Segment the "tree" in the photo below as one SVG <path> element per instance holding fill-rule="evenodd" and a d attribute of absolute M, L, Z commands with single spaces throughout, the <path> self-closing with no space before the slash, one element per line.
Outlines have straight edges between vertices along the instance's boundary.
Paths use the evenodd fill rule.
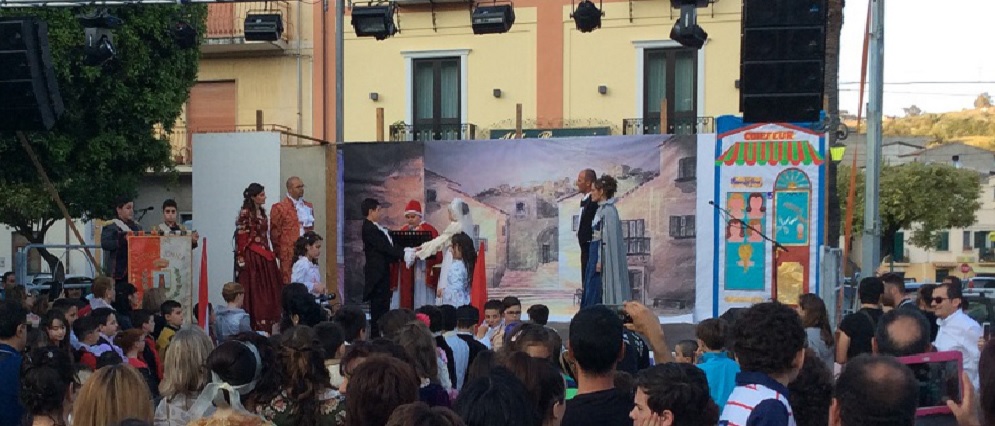
<path fill-rule="evenodd" d="M 981 176 L 973 170 L 956 168 L 945 164 L 926 164 L 915 162 L 896 166 L 884 165 L 881 172 L 879 208 L 881 224 L 882 257 L 892 254 L 896 233 L 902 230 L 911 230 L 910 244 L 925 248 L 934 246 L 938 241 L 937 231 L 970 226 L 975 223 L 975 214 L 980 207 Z M 860 171 L 857 180 L 854 215 L 854 238 L 859 239 L 862 231 L 865 198 L 864 173 Z M 841 193 L 846 193 L 849 186 L 850 167 L 840 167 L 838 186 Z"/>
<path fill-rule="evenodd" d="M 837 136 L 835 130 L 840 122 L 839 93 L 839 72 L 841 31 L 843 23 L 844 0 L 829 0 L 827 11 L 827 28 L 825 56 L 825 68 L 824 89 L 827 99 L 828 109 L 827 114 L 830 119 L 827 144 L 831 146 L 837 142 Z M 828 165 L 829 193 L 827 219 L 829 223 L 829 231 L 827 237 L 827 242 L 830 247 L 836 247 L 840 239 L 841 210 L 839 194 L 836 190 L 836 176 L 838 172 L 838 165 L 833 162 Z"/>
<path fill-rule="evenodd" d="M 923 112 L 920 108 L 915 105 L 911 105 L 911 106 L 907 108 L 903 108 L 904 113 L 908 117 L 913 117 L 920 116 Z"/>
<path fill-rule="evenodd" d="M 974 107 L 977 109 L 985 108 L 989 108 L 993 106 L 991 96 L 986 92 L 979 94 L 974 103 Z"/>
<path fill-rule="evenodd" d="M 125 21 L 122 26 L 114 31 L 115 58 L 97 67 L 84 66 L 82 57 L 83 29 L 76 18 L 77 8 L 46 8 L 0 11 L 0 15 L 37 16 L 48 23 L 50 48 L 56 75 L 66 111 L 52 131 L 28 133 L 28 138 L 73 218 L 111 217 L 112 199 L 122 195 L 135 193 L 140 176 L 150 170 L 171 170 L 169 142 L 156 138 L 153 127 L 159 124 L 168 131 L 177 119 L 195 81 L 199 56 L 198 48 L 180 49 L 172 40 L 169 28 L 178 18 L 186 21 L 203 34 L 207 8 L 203 5 L 136 5 L 113 9 L 111 13 Z M 62 215 L 45 190 L 35 169 L 12 132 L 0 133 L 0 195 L 0 222 L 8 225 L 32 243 L 43 243 L 47 232 Z M 39 250 L 49 265 L 53 266 L 59 260 L 47 251 Z"/>

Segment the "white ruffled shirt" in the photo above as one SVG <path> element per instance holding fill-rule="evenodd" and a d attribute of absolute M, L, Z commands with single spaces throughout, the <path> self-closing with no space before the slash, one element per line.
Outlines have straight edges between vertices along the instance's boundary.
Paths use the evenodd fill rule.
<path fill-rule="evenodd" d="M 314 223 L 313 209 L 306 205 L 303 197 L 295 201 L 289 194 L 287 196 L 293 203 L 297 212 L 298 221 L 301 225 L 299 229 L 300 236 L 303 236 L 305 227 L 313 227 Z"/>
<path fill-rule="evenodd" d="M 291 282 L 303 283 L 308 289 L 309 291 L 313 292 L 316 286 L 321 285 L 321 279 L 319 266 L 305 257 L 306 256 L 301 256 L 293 265 Z"/>

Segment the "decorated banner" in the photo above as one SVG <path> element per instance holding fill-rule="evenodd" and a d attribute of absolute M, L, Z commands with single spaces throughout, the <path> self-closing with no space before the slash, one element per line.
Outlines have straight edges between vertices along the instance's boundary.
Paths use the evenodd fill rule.
<path fill-rule="evenodd" d="M 136 286 L 140 296 L 147 288 L 165 288 L 167 299 L 176 300 L 184 307 L 184 311 L 189 320 L 193 308 L 192 285 L 193 260 L 190 236 L 180 235 L 163 235 L 128 235 L 128 267 L 129 281 Z"/>
<path fill-rule="evenodd" d="M 823 136 L 806 128 L 780 124 L 759 124 L 739 128 L 720 134 L 713 151 L 714 165 L 714 198 L 720 209 L 716 209 L 714 236 L 713 292 L 717 313 L 725 312 L 728 308 L 748 306 L 753 303 L 772 300 L 794 305 L 801 294 L 818 291 L 819 282 L 818 251 L 824 237 L 822 233 L 825 142 Z"/>

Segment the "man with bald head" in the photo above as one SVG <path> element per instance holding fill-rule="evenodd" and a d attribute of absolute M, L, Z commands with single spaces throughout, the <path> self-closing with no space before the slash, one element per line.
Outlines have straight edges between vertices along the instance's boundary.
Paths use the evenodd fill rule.
<path fill-rule="evenodd" d="M 830 409 L 829 426 L 856 426 L 869 425 L 912 426 L 917 423 L 915 415 L 919 396 L 919 385 L 912 371 L 892 357 L 865 354 L 850 360 L 845 366 L 834 387 L 832 403 Z"/>
<path fill-rule="evenodd" d="M 270 234 L 274 250 L 279 260 L 280 267 L 285 285 L 290 282 L 293 263 L 294 246 L 298 238 L 306 232 L 314 230 L 314 220 L 313 205 L 303 199 L 305 185 L 299 177 L 293 176 L 286 181 L 287 195 L 282 200 L 272 206 L 270 214 Z"/>
<path fill-rule="evenodd" d="M 931 352 L 929 325 L 925 317 L 920 312 L 904 309 L 894 309 L 884 314 L 878 322 L 872 344 L 873 354 L 887 355 L 897 357 L 902 357 Z"/>

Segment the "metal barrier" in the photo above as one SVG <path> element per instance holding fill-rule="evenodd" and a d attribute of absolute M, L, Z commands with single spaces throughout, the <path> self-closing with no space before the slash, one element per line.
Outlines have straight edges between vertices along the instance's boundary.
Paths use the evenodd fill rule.
<path fill-rule="evenodd" d="M 15 259 L 16 283 L 24 285 L 29 291 L 48 287 L 45 285 L 38 285 L 29 281 L 28 268 L 28 254 L 33 249 L 61 249 L 66 250 L 66 254 L 72 251 L 88 249 L 94 250 L 101 247 L 97 245 L 67 245 L 45 244 L 29 244 L 18 249 L 15 255 Z M 93 265 L 84 255 L 84 257 L 90 265 L 91 278 L 98 275 L 99 269 L 97 265 Z M 70 284 L 63 287 L 66 288 L 87 288 L 90 284 Z M 58 271 L 52 271 L 52 281 L 59 282 L 64 282 L 66 277 L 62 276 L 62 281 L 57 280 Z M 59 265 L 64 265 L 61 261 Z"/>

